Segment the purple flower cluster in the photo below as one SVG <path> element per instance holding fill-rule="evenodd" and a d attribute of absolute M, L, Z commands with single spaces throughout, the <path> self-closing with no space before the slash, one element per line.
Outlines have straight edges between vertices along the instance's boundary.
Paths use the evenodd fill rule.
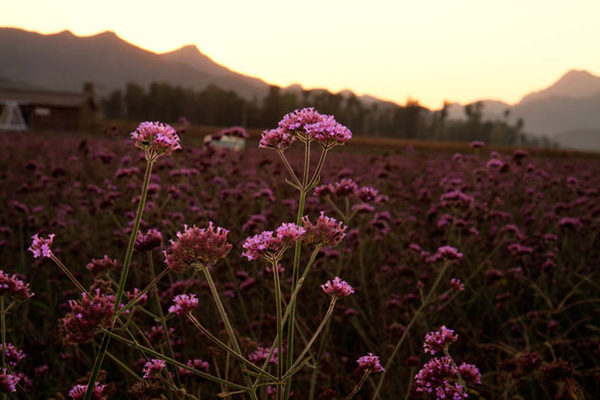
<path fill-rule="evenodd" d="M 79 384 L 74 386 L 68 393 L 72 400 L 84 400 L 88 385 L 83 385 Z M 103 393 L 106 386 L 105 384 L 101 384 L 97 381 L 94 385 L 94 388 L 92 396 L 92 400 L 106 400 L 107 398 Z"/>
<path fill-rule="evenodd" d="M 256 260 L 262 256 L 270 260 L 276 259 L 280 257 L 282 252 L 294 243 L 306 233 L 306 229 L 293 223 L 284 223 L 277 228 L 275 232 L 271 231 L 265 231 L 248 238 L 243 242 L 242 247 L 245 251 L 241 254 L 249 260 Z"/>
<path fill-rule="evenodd" d="M 32 238 L 33 240 L 31 246 L 27 249 L 33 253 L 34 258 L 44 257 L 45 258 L 49 258 L 51 255 L 51 248 L 50 248 L 55 236 L 54 234 L 51 234 L 45 239 L 41 237 L 40 238 L 38 234 L 34 234 Z"/>
<path fill-rule="evenodd" d="M 16 392 L 19 381 L 21 380 L 19 376 L 8 373 L 7 369 L 2 369 L 0 375 L 0 393 L 12 393 Z"/>
<path fill-rule="evenodd" d="M 352 137 L 351 131 L 343 125 L 337 122 L 333 116 L 318 113 L 314 108 L 304 108 L 295 110 L 285 115 L 279 123 L 277 128 L 264 131 L 260 141 L 259 147 L 264 148 L 273 148 L 283 150 L 293 143 L 296 138 L 304 142 L 309 141 L 316 141 L 324 147 L 330 147 L 343 144 Z"/>
<path fill-rule="evenodd" d="M 135 241 L 135 249 L 140 252 L 150 251 L 158 248 L 162 247 L 163 242 L 163 238 L 162 233 L 157 229 L 154 228 L 147 230 L 145 234 L 140 231 Z"/>
<path fill-rule="evenodd" d="M 458 335 L 455 334 L 454 330 L 448 328 L 444 326 L 442 326 L 439 331 L 430 332 L 426 334 L 425 338 L 424 347 L 424 352 L 434 355 L 438 352 L 445 352 L 450 344 L 455 343 L 458 339 Z"/>
<path fill-rule="evenodd" d="M 181 294 L 174 297 L 173 300 L 174 304 L 168 309 L 169 313 L 174 313 L 178 315 L 183 315 L 188 313 L 194 310 L 198 305 L 198 299 L 195 294 Z"/>
<path fill-rule="evenodd" d="M 353 287 L 345 281 L 342 280 L 338 277 L 336 277 L 332 280 L 328 280 L 325 284 L 321 285 L 321 289 L 328 295 L 335 298 L 340 298 L 348 296 L 354 293 Z"/>
<path fill-rule="evenodd" d="M 361 371 L 367 371 L 379 373 L 385 370 L 380 363 L 379 356 L 374 355 L 374 354 L 369 352 L 368 354 L 357 359 L 358 366 Z"/>
<path fill-rule="evenodd" d="M 199 228 L 195 226 L 189 227 L 184 225 L 184 232 L 178 232 L 176 241 L 172 240 L 170 249 L 164 252 L 166 265 L 178 273 L 184 271 L 193 265 L 200 266 L 210 266 L 215 265 L 217 261 L 227 256 L 233 246 L 227 242 L 227 238 L 229 231 L 220 227 L 215 227 L 211 221 L 208 228 Z"/>
<path fill-rule="evenodd" d="M 194 359 L 192 360 L 188 360 L 186 364 L 188 366 L 195 369 L 202 370 L 205 372 L 209 372 L 210 367 L 209 363 L 201 359 Z M 179 367 L 178 369 L 180 376 L 185 377 L 189 377 L 194 376 L 192 372 L 186 369 Z"/>
<path fill-rule="evenodd" d="M 2 270 L 0 270 L 0 295 L 6 295 L 18 299 L 23 300 L 31 298 L 34 294 L 30 289 L 30 285 L 26 283 L 20 279 L 14 274 L 11 276 L 7 274 Z"/>
<path fill-rule="evenodd" d="M 315 224 L 311 223 L 308 216 L 303 217 L 303 225 L 306 231 L 303 240 L 306 244 L 324 246 L 335 246 L 339 244 L 344 237 L 347 227 L 333 218 L 325 216 L 323 211 L 320 215 Z"/>
<path fill-rule="evenodd" d="M 103 258 L 99 259 L 92 259 L 90 263 L 88 263 L 86 267 L 91 273 L 96 274 L 109 270 L 116 269 L 119 264 L 117 259 L 111 259 L 105 254 Z"/>
<path fill-rule="evenodd" d="M 166 361 L 159 359 L 152 359 L 144 364 L 143 372 L 143 379 L 152 379 L 159 375 L 162 370 L 166 368 Z"/>
<path fill-rule="evenodd" d="M 4 350 L 7 363 L 12 366 L 15 366 L 22 360 L 26 357 L 26 354 L 20 349 L 15 346 L 11 343 L 4 344 L 0 343 L 0 352 Z"/>
<path fill-rule="evenodd" d="M 248 360 L 257 365 L 261 366 L 267 359 L 270 352 L 270 348 L 262 346 L 258 346 L 256 350 L 248 355 Z M 275 348 L 269 362 L 273 364 L 278 364 L 278 350 L 279 349 Z"/>
<path fill-rule="evenodd" d="M 164 154 L 165 155 L 171 154 L 174 150 L 181 149 L 178 136 L 174 128 L 166 124 L 158 122 L 149 122 L 147 121 L 140 124 L 135 131 L 131 133 L 131 138 L 135 141 L 136 146 L 144 150 L 148 159 L 153 160 Z"/>
<path fill-rule="evenodd" d="M 95 333 L 99 329 L 105 329 L 112 326 L 114 313 L 114 296 L 102 294 L 99 289 L 96 289 L 94 296 L 90 297 L 86 293 L 82 293 L 81 303 L 75 300 L 69 300 L 68 304 L 71 310 L 62 320 L 62 326 L 65 332 L 65 337 L 68 342 L 75 344 L 80 343 L 84 343 L 92 339 Z"/>

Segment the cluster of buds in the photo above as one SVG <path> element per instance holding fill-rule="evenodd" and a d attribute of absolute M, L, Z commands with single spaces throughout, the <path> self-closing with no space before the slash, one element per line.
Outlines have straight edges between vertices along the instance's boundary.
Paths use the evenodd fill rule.
<path fill-rule="evenodd" d="M 306 233 L 306 229 L 295 224 L 291 223 L 285 223 L 277 228 L 275 232 L 271 231 L 265 231 L 246 239 L 242 245 L 244 251 L 242 255 L 249 260 L 254 260 L 263 257 L 270 261 L 278 261 L 282 256 L 284 251 L 299 239 L 303 237 Z"/>
<path fill-rule="evenodd" d="M 131 133 L 131 137 L 135 142 L 136 146 L 144 150 L 147 161 L 154 161 L 162 155 L 169 155 L 174 151 L 181 148 L 178 135 L 173 127 L 159 122 L 149 122 L 147 121 L 140 124 L 135 131 Z"/>
<path fill-rule="evenodd" d="M 84 343 L 92 339 L 97 330 L 109 328 L 113 325 L 114 307 L 115 298 L 111 295 L 105 295 L 101 293 L 97 288 L 93 297 L 83 292 L 81 302 L 74 300 L 69 300 L 69 306 L 71 310 L 63 319 L 62 324 L 65 331 L 67 341 L 74 344 L 80 343 Z"/>

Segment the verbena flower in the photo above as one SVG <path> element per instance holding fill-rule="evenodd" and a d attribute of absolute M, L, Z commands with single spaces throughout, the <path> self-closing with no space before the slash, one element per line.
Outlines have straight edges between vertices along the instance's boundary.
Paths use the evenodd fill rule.
<path fill-rule="evenodd" d="M 295 140 L 294 136 L 286 132 L 280 128 L 274 128 L 276 129 L 266 130 L 262 133 L 261 139 L 259 143 L 259 148 L 271 148 L 275 149 L 284 150 L 292 144 Z"/>
<path fill-rule="evenodd" d="M 450 358 L 448 357 L 442 357 L 438 358 L 434 358 L 425 363 L 415 377 L 416 392 L 426 392 L 435 394 L 437 399 L 455 399 L 454 393 L 459 394 L 461 400 L 465 389 L 460 385 L 452 385 L 452 381 L 456 378 L 456 370 Z M 448 397 L 442 397 L 445 395 L 451 395 Z"/>
<path fill-rule="evenodd" d="M 205 372 L 209 372 L 210 367 L 209 363 L 201 359 L 194 359 L 192 360 L 188 360 L 186 364 L 188 366 L 199 370 L 203 370 Z M 186 369 L 179 367 L 178 366 L 179 375 L 183 377 L 189 377 L 194 376 L 192 372 Z"/>
<path fill-rule="evenodd" d="M 159 359 L 152 359 L 144 364 L 143 372 L 143 379 L 152 379 L 159 375 L 162 370 L 166 368 L 166 361 Z"/>
<path fill-rule="evenodd" d="M 147 159 L 154 160 L 162 155 L 170 155 L 174 150 L 181 149 L 178 136 L 174 128 L 169 125 L 158 122 L 150 122 L 146 121 L 141 123 L 131 135 L 131 138 L 134 139 L 136 146 L 144 150 L 146 154 Z"/>
<path fill-rule="evenodd" d="M 463 362 L 458 368 L 460 374 L 463 379 L 467 382 L 478 384 L 481 384 L 481 374 L 479 370 L 476 365 L 465 363 Z"/>
<path fill-rule="evenodd" d="M 16 392 L 17 386 L 20 380 L 21 380 L 19 376 L 8 373 L 7 369 L 3 368 L 0 374 L 0 393 L 12 393 Z"/>
<path fill-rule="evenodd" d="M 282 252 L 302 237 L 306 232 L 305 228 L 299 226 L 293 223 L 284 223 L 277 228 L 275 232 L 271 231 L 265 231 L 257 234 L 244 240 L 242 246 L 244 251 L 241 255 L 250 260 L 256 260 L 262 256 L 270 260 L 276 259 L 280 257 Z"/>
<path fill-rule="evenodd" d="M 325 284 L 321 285 L 322 290 L 331 297 L 340 298 L 348 296 L 354 293 L 353 287 L 345 281 L 342 280 L 338 277 L 336 277 L 332 280 L 328 280 Z"/>
<path fill-rule="evenodd" d="M 323 146 L 325 147 L 335 145 L 343 145 L 347 140 L 351 139 L 352 135 L 351 131 L 345 126 L 337 122 L 333 116 L 327 115 L 320 121 L 310 124 L 306 124 L 304 128 L 309 137 L 315 140 Z"/>
<path fill-rule="evenodd" d="M 114 269 L 118 267 L 119 264 L 117 259 L 111 259 L 105 254 L 102 259 L 92 259 L 92 261 L 86 265 L 86 269 L 94 274 L 97 274 L 110 269 Z"/>
<path fill-rule="evenodd" d="M 370 352 L 368 354 L 357 359 L 358 366 L 361 371 L 365 371 L 367 370 L 373 372 L 383 372 L 385 369 L 381 366 L 380 362 L 379 357 Z"/>
<path fill-rule="evenodd" d="M 10 276 L 0 269 L 0 295 L 7 295 L 7 296 L 22 300 L 28 299 L 35 295 L 30 290 L 30 285 L 24 282 L 15 275 Z"/>
<path fill-rule="evenodd" d="M 54 239 L 55 235 L 51 234 L 45 239 L 36 234 L 32 236 L 33 240 L 31 246 L 27 249 L 33 253 L 34 258 L 44 257 L 47 258 L 51 257 L 51 249 L 50 247 Z"/>
<path fill-rule="evenodd" d="M 323 211 L 320 215 L 315 224 L 311 223 L 308 216 L 303 217 L 303 227 L 305 228 L 306 232 L 302 238 L 305 243 L 310 245 L 331 246 L 335 246 L 341 242 L 345 235 L 344 231 L 348 228 L 333 218 L 325 216 Z"/>
<path fill-rule="evenodd" d="M 351 178 L 345 178 L 338 181 L 333 184 L 333 191 L 336 196 L 347 196 L 352 194 L 356 194 L 358 190 L 358 186 Z"/>
<path fill-rule="evenodd" d="M 461 280 L 457 278 L 453 278 L 450 280 L 450 284 L 454 291 L 464 291 L 465 289 L 465 287 Z"/>
<path fill-rule="evenodd" d="M 79 384 L 74 386 L 69 392 L 68 395 L 74 400 L 84 400 L 88 385 L 83 385 Z M 107 385 L 95 382 L 92 396 L 92 400 L 105 400 L 108 398 L 103 395 L 104 390 Z"/>
<path fill-rule="evenodd" d="M 140 231 L 135 241 L 135 249 L 141 252 L 150 251 L 162 247 L 163 242 L 163 238 L 162 233 L 157 229 L 153 228 L 148 230 L 144 234 Z"/>
<path fill-rule="evenodd" d="M 174 297 L 173 300 L 174 304 L 168 309 L 169 313 L 174 313 L 178 315 L 183 315 L 194 310 L 198 305 L 198 300 L 195 294 L 181 294 Z"/>
<path fill-rule="evenodd" d="M 82 293 L 82 297 L 81 302 L 73 300 L 69 300 L 69 306 L 71 309 L 62 320 L 62 325 L 66 334 L 66 340 L 71 343 L 84 343 L 92 339 L 97 330 L 109 328 L 112 326 L 114 313 L 114 304 L 115 300 L 114 296 L 102 294 L 99 289 L 96 289 L 94 296 L 90 297 L 86 293 Z"/>
<path fill-rule="evenodd" d="M 4 351 L 6 360 L 9 365 L 15 366 L 22 360 L 26 357 L 26 354 L 20 349 L 15 346 L 11 343 L 4 344 L 0 343 L 0 351 Z"/>
<path fill-rule="evenodd" d="M 195 226 L 189 227 L 184 224 L 184 232 L 177 232 L 177 240 L 171 240 L 171 245 L 170 249 L 164 252 L 166 265 L 178 273 L 184 271 L 193 265 L 200 266 L 210 266 L 215 265 L 217 261 L 227 256 L 233 246 L 227 241 L 228 230 L 220 227 L 216 227 L 210 221 L 208 228 L 199 228 Z"/>
<path fill-rule="evenodd" d="M 434 355 L 438 352 L 445 352 L 449 345 L 457 341 L 458 337 L 453 330 L 446 327 L 442 326 L 439 331 L 435 331 L 427 333 L 425 337 L 424 347 L 424 351 Z"/>
<path fill-rule="evenodd" d="M 445 245 L 447 246 L 442 246 L 438 248 L 437 252 L 433 255 L 434 261 L 443 260 L 460 260 L 464 255 L 454 247 Z"/>
<path fill-rule="evenodd" d="M 248 355 L 248 360 L 257 365 L 262 365 L 267 359 L 270 352 L 270 348 L 262 346 L 258 346 L 256 350 Z M 269 362 L 273 364 L 277 364 L 278 360 L 278 348 L 274 348 L 271 358 Z"/>

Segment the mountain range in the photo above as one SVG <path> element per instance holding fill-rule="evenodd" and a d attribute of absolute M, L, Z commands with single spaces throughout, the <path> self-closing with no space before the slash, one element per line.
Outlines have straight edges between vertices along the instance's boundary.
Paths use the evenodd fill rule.
<path fill-rule="evenodd" d="M 263 98 L 268 92 L 270 85 L 261 79 L 241 74 L 215 62 L 192 44 L 170 52 L 158 54 L 140 48 L 121 39 L 114 32 L 105 32 L 91 36 L 79 37 L 67 31 L 46 35 L 13 28 L 0 28 L 0 87 L 25 87 L 72 91 L 81 91 L 85 81 L 93 81 L 99 95 L 105 95 L 116 89 L 122 89 L 127 82 L 134 82 L 145 86 L 158 80 L 199 90 L 211 84 L 230 90 L 249 100 Z M 527 94 L 515 105 L 493 100 L 482 100 L 484 119 L 508 119 L 511 123 L 520 118 L 524 120 L 524 131 L 533 135 L 545 135 L 566 147 L 600 150 L 600 77 L 585 71 L 571 70 L 547 88 Z M 464 105 L 452 104 L 447 108 L 449 120 L 465 118 Z M 359 98 L 365 104 L 390 103 L 365 94 Z M 291 92 L 302 92 L 302 86 L 293 85 L 283 90 Z M 348 95 L 351 91 L 342 91 L 341 95 Z"/>

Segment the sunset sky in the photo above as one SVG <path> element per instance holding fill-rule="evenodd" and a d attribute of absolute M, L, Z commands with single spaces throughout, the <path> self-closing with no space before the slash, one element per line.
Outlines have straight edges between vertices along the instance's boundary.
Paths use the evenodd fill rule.
<path fill-rule="evenodd" d="M 402 103 L 410 97 L 429 107 L 438 108 L 445 99 L 463 103 L 486 98 L 515 103 L 525 94 L 548 86 L 569 69 L 584 69 L 600 75 L 600 1 L 508 0 L 498 1 L 482 0 L 360 1 L 316 0 L 290 1 L 283 0 L 225 1 L 93 1 L 0 1 L 0 26 L 21 28 L 44 33 L 52 33 L 67 29 L 78 35 L 90 35 L 107 30 L 115 31 L 121 38 L 151 51 L 164 52 L 189 44 L 196 44 L 201 51 L 216 61 L 236 71 L 261 78 L 271 83 L 283 86 L 298 82 L 306 88 L 322 87 L 335 91 L 347 88 L 359 94 L 368 94 Z"/>

